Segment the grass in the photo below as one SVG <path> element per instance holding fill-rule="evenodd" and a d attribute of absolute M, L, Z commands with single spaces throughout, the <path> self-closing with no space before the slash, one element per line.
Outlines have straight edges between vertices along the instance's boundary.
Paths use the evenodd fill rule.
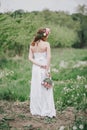
<path fill-rule="evenodd" d="M 65 48 L 67 49 L 52 49 L 52 53 L 51 70 L 52 77 L 54 84 L 53 91 L 54 89 L 54 97 L 56 108 L 56 110 L 61 111 L 70 106 L 75 108 L 76 111 L 75 116 L 76 117 L 74 122 L 70 128 L 64 128 L 67 130 L 72 130 L 74 126 L 78 128 L 78 130 L 80 130 L 79 127 L 82 126 L 83 126 L 83 130 L 86 130 L 87 128 L 87 120 L 85 117 L 85 115 L 83 115 L 83 118 L 79 119 L 77 115 L 78 115 L 79 110 L 83 110 L 85 113 L 86 115 L 87 111 L 87 50 L 85 49 L 69 49 Z M 32 69 L 32 65 L 28 60 L 28 52 L 26 55 L 19 57 L 20 56 L 10 57 L 4 54 L 1 58 L 0 63 L 0 100 L 16 101 L 17 100 L 22 101 L 29 100 L 30 90 L 31 73 Z M 10 121 L 8 120 L 14 120 L 14 118 L 12 117 L 5 117 L 1 120 L 0 125 L 0 129 L 6 129 L 10 130 L 11 127 L 8 122 Z M 51 123 L 56 121 L 48 118 L 47 118 L 43 121 L 47 124 L 49 124 Z M 34 129 L 34 127 L 30 124 L 31 125 L 24 126 L 24 129 Z M 18 117 L 23 120 L 24 118 L 25 120 L 25 115 L 23 114 L 19 114 Z M 4 113 L 4 110 L 1 106 L 0 109 L 0 113 Z M 36 130 L 40 130 L 39 126 Z"/>
<path fill-rule="evenodd" d="M 0 81 L 1 85 L 0 90 L 0 100 L 3 96 L 3 100 L 4 99 L 10 100 L 10 99 L 23 101 L 27 99 L 28 99 L 29 95 L 29 89 L 30 85 L 29 82 L 31 74 L 31 71 L 30 66 L 27 60 L 21 59 L 18 60 L 10 59 L 9 58 L 5 60 L 8 60 L 4 63 L 2 60 L 2 67 L 1 65 L 2 69 L 0 70 L 1 72 L 1 76 Z"/>
<path fill-rule="evenodd" d="M 17 100 L 24 101 L 29 99 L 30 88 L 31 72 L 31 64 L 28 60 L 28 53 L 26 56 L 22 57 L 17 57 L 19 56 L 14 57 L 10 57 L 6 56 L 3 58 L 1 58 L 1 63 L 0 68 L 1 66 L 0 73 L 0 99 L 11 100 Z M 87 65 L 82 65 L 78 67 L 72 67 L 76 64 L 78 64 L 78 61 L 87 61 L 87 50 L 85 49 L 73 49 L 69 48 L 71 49 L 52 49 L 52 59 L 51 63 L 52 77 L 53 80 L 55 85 L 54 86 L 54 94 L 55 102 L 58 100 L 61 95 L 62 90 L 65 86 L 69 86 L 77 83 L 77 78 L 78 76 L 82 77 L 83 76 L 85 80 L 83 81 L 82 81 L 84 85 L 87 84 L 87 80 L 86 82 L 87 76 Z M 61 61 L 63 65 L 61 67 Z M 56 71 L 53 70 L 56 69 Z M 79 84 L 81 83 L 80 81 Z M 71 81 L 72 79 L 72 83 Z"/>

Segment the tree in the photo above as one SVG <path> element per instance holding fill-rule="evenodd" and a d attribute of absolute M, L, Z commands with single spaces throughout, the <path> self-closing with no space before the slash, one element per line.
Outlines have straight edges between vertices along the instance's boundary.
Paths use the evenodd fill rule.
<path fill-rule="evenodd" d="M 17 17 L 23 17 L 21 16 L 25 13 L 24 10 L 20 9 L 15 11 L 10 15 L 15 18 L 15 17 L 19 16 Z"/>
<path fill-rule="evenodd" d="M 76 9 L 77 11 L 77 13 L 72 15 L 73 20 L 81 22 L 80 23 L 80 30 L 78 32 L 79 37 L 80 41 L 79 46 L 81 48 L 87 46 L 87 14 L 86 16 L 87 12 L 87 6 L 85 5 L 78 5 Z"/>
<path fill-rule="evenodd" d="M 78 5 L 76 11 L 78 13 L 82 13 L 80 14 L 86 15 L 87 13 L 87 7 L 84 3 L 83 5 Z"/>

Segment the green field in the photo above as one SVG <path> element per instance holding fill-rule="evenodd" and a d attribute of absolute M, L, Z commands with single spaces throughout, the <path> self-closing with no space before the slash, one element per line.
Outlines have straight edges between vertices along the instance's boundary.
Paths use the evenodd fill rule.
<path fill-rule="evenodd" d="M 66 108 L 74 108 L 75 112 L 74 114 L 75 118 L 72 125 L 68 129 L 68 125 L 66 130 L 73 130 L 72 127 L 75 126 L 79 128 L 81 126 L 80 125 L 85 128 L 82 130 L 86 130 L 87 128 L 87 118 L 86 120 L 87 110 L 87 49 L 75 49 L 67 48 L 65 49 L 52 49 L 52 53 L 51 70 L 52 80 L 53 78 L 54 84 L 53 89 L 54 93 L 54 97 L 56 109 L 58 112 L 62 112 Z M 0 67 L 0 99 L 3 104 L 6 99 L 8 102 L 8 104 L 15 101 L 18 102 L 23 102 L 29 101 L 30 89 L 31 74 L 32 64 L 29 62 L 28 57 L 28 52 L 26 55 L 22 56 L 8 57 L 7 55 L 3 55 L 0 62 Z M 1 127 L 2 128 L 7 128 L 7 126 L 3 126 L 7 122 L 2 122 Z M 80 112 L 81 117 L 78 116 L 79 110 Z M 2 108 L 1 106 L 0 111 L 2 114 Z M 82 111 L 84 111 L 84 114 L 81 115 Z M 24 107 L 23 105 L 21 108 Z"/>
<path fill-rule="evenodd" d="M 85 89 L 87 86 L 87 50 L 85 49 L 73 49 L 69 48 L 71 49 L 52 49 L 52 55 L 51 68 L 51 72 L 52 78 L 54 82 L 54 95 L 56 106 L 59 110 L 60 109 L 58 104 L 61 97 L 62 99 L 60 100 L 64 100 L 62 105 L 64 105 L 61 107 L 64 107 L 68 105 L 73 106 L 71 105 L 75 105 L 72 99 L 69 104 L 67 101 L 68 98 L 71 99 L 71 94 L 75 96 L 76 93 L 77 95 L 77 91 L 79 91 L 78 93 L 80 94 L 80 89 L 73 92 L 70 91 L 70 95 L 68 94 L 65 99 L 64 96 L 63 90 L 64 88 L 68 88 L 69 89 L 73 87 L 74 89 L 77 85 L 78 86 L 81 88 L 81 93 L 83 90 L 83 95 L 84 93 L 85 92 L 86 97 L 87 95 L 87 89 L 86 90 Z M 1 59 L 0 80 L 0 85 L 1 83 L 0 90 L 0 99 L 8 100 L 11 101 L 11 100 L 15 101 L 17 100 L 22 101 L 29 100 L 30 88 L 31 72 L 32 64 L 29 62 L 28 57 L 28 53 L 26 56 L 18 57 L 20 56 L 11 57 L 5 56 Z M 84 90 L 80 87 L 80 86 L 84 87 Z M 82 100 L 80 95 L 80 99 L 79 100 Z M 75 99 L 77 100 L 79 99 Z M 78 101 L 77 102 L 78 104 Z"/>

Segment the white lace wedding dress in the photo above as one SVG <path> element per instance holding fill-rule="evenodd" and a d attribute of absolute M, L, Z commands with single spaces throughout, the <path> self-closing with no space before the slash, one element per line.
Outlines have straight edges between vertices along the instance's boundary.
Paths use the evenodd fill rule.
<path fill-rule="evenodd" d="M 43 69 L 38 66 L 34 64 L 33 63 L 32 72 L 31 88 L 30 91 L 30 111 L 32 115 L 46 116 L 51 117 L 56 116 L 56 113 L 54 103 L 53 93 L 53 89 L 52 87 L 48 89 L 46 89 L 43 85 L 42 87 L 41 83 L 46 76 L 45 73 L 45 69 Z M 38 52 L 36 53 L 34 53 L 34 59 L 39 63 L 43 65 L 46 65 L 47 63 L 46 52 L 41 52 L 43 53 Z"/>

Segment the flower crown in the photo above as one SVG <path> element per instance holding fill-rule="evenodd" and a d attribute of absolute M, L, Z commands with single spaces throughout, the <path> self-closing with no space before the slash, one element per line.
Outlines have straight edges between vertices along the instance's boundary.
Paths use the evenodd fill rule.
<path fill-rule="evenodd" d="M 44 34 L 43 32 L 43 36 L 47 36 L 50 32 L 50 29 L 48 28 L 46 28 Z"/>
<path fill-rule="evenodd" d="M 37 32 L 37 36 L 41 38 L 44 37 L 48 36 L 49 32 L 50 34 L 50 29 L 48 28 L 44 28 L 46 29 L 39 30 L 39 32 Z"/>

